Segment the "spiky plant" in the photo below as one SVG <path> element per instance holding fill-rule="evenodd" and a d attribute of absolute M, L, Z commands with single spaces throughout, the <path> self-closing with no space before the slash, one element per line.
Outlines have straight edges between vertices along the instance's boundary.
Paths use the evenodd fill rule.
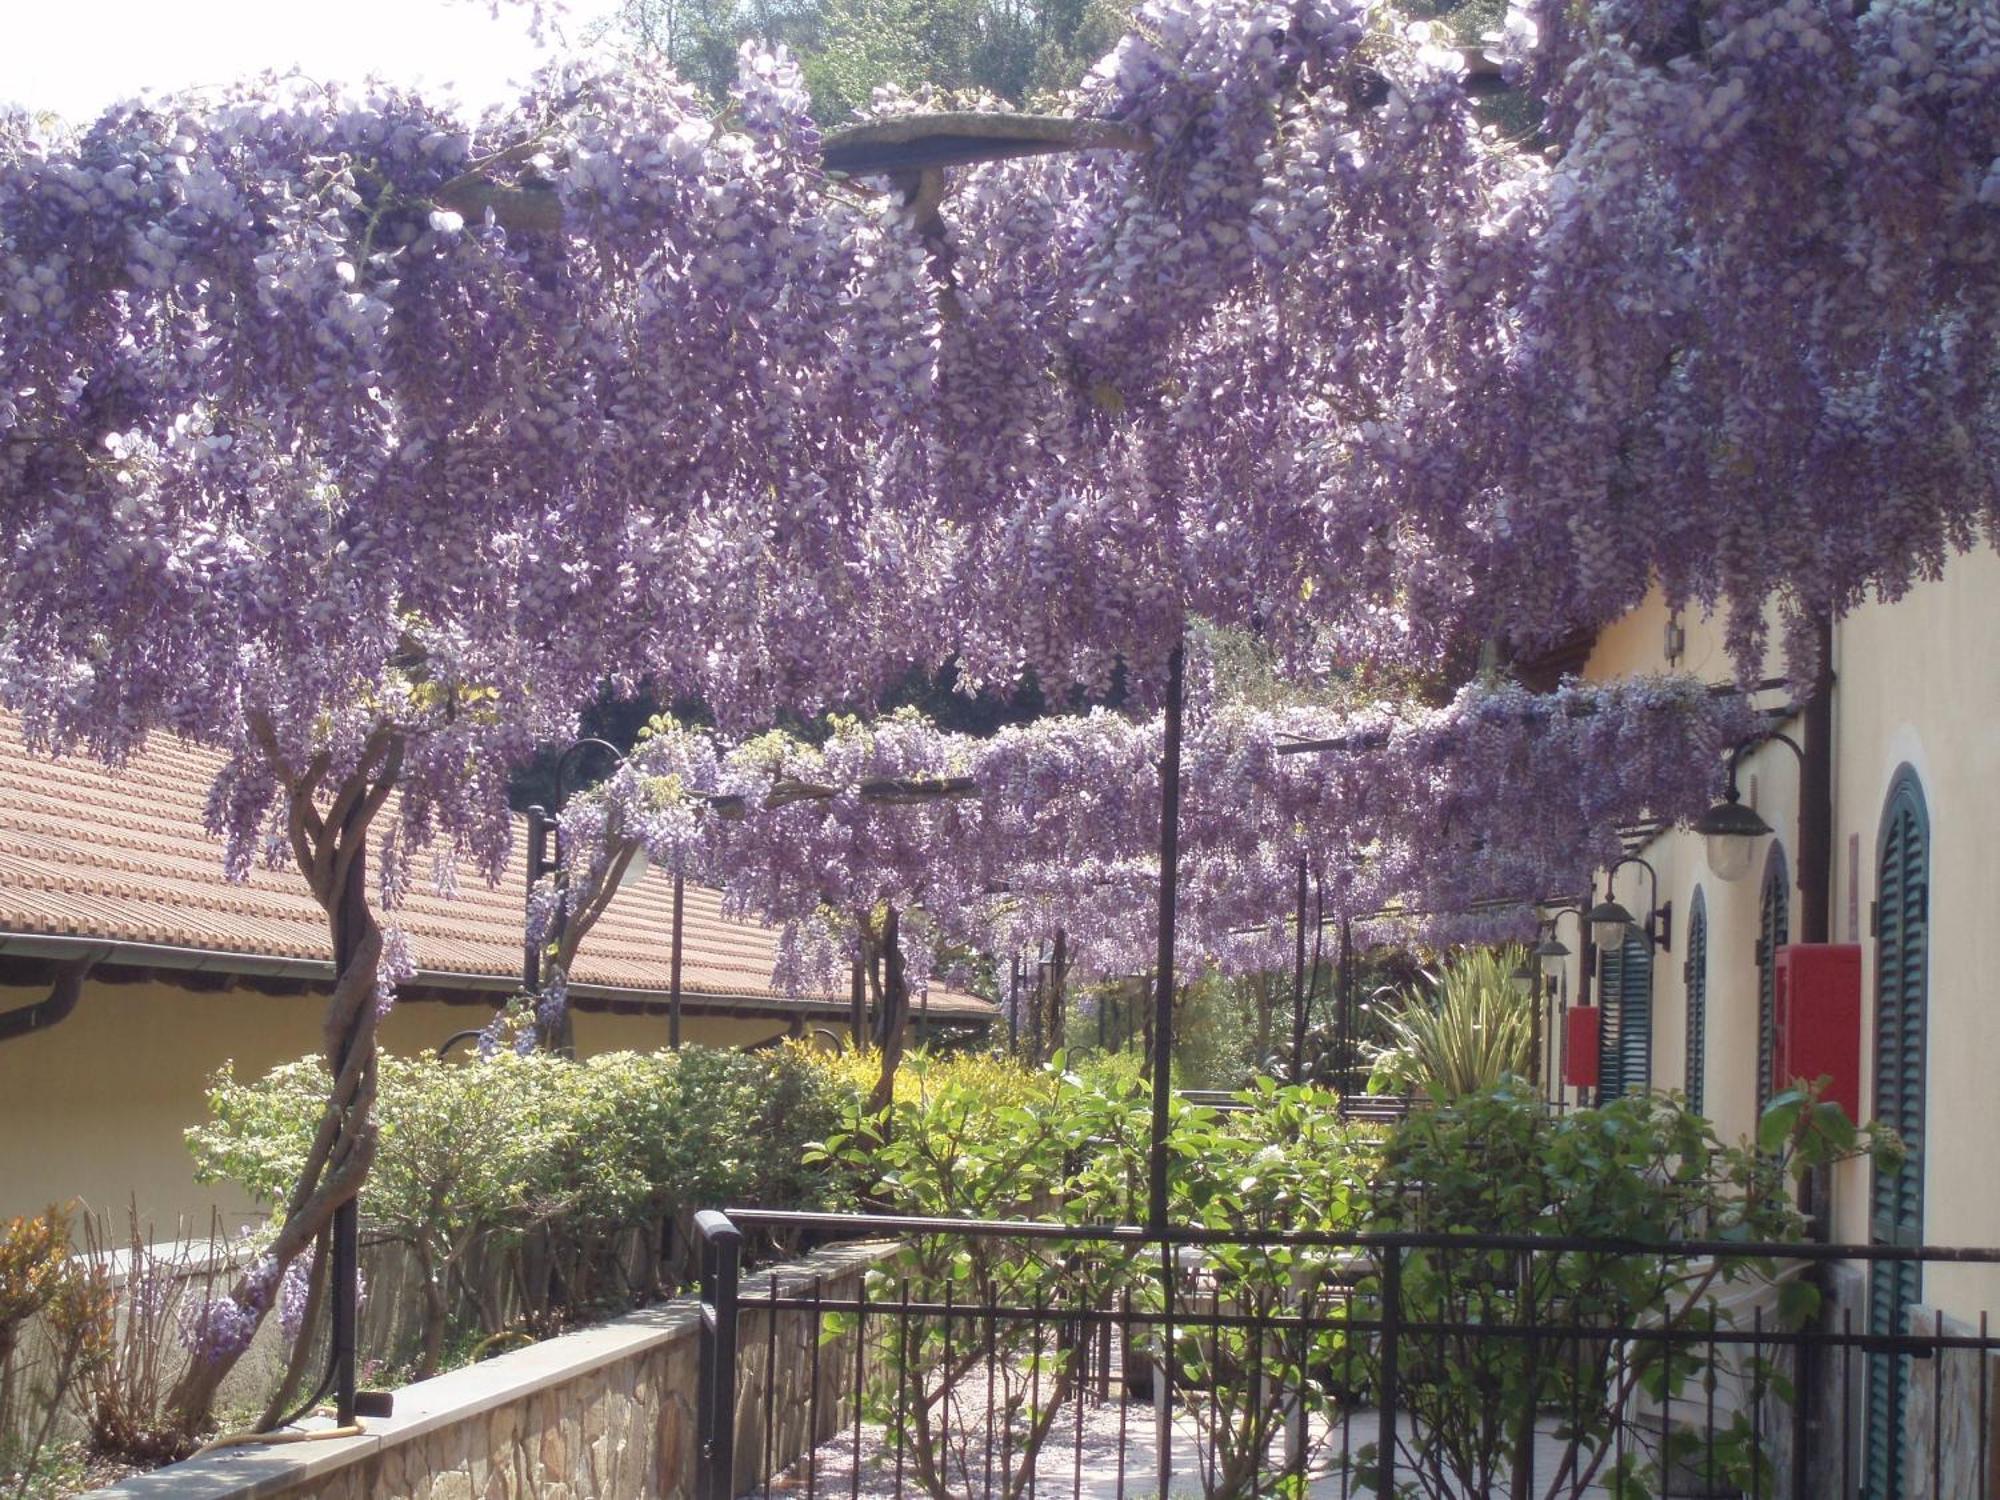
<path fill-rule="evenodd" d="M 1531 1062 L 1534 1042 L 1534 997 L 1516 992 L 1511 976 L 1527 959 L 1520 946 L 1462 951 L 1438 973 L 1425 973 L 1425 985 L 1403 992 L 1398 1008 L 1385 1019 L 1392 1040 L 1375 1051 L 1371 1088 L 1390 1088 L 1412 1093 L 1421 1091 L 1442 1102 L 1491 1087 L 1509 1075 L 1526 1075 Z"/>

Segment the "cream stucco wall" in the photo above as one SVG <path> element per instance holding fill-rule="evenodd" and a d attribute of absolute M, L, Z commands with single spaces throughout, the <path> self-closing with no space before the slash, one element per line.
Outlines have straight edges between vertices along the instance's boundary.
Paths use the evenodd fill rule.
<path fill-rule="evenodd" d="M 225 1186 L 196 1185 L 181 1134 L 204 1117 L 204 1082 L 225 1060 L 234 1060 L 239 1078 L 316 1050 L 322 1001 L 318 996 L 275 997 L 244 991 L 201 993 L 163 984 L 88 984 L 75 1012 L 58 1026 L 0 1045 L 0 1220 L 74 1198 L 121 1221 L 131 1199 L 159 1238 L 172 1237 L 183 1222 L 196 1236 L 205 1236 L 214 1210 L 230 1232 L 257 1217 L 243 1195 Z M 477 1006 L 411 1001 L 399 1004 L 382 1023 L 384 1049 L 413 1054 L 433 1050 L 452 1033 L 479 1024 L 486 1012 Z M 579 1053 L 659 1048 L 667 1039 L 664 1019 L 579 1012 L 575 1020 Z M 743 1046 L 784 1032 L 779 1021 L 688 1017 L 683 1039 L 694 1044 Z M 0 988 L 0 1010 L 42 997 L 40 992 Z"/>
<path fill-rule="evenodd" d="M 1688 933 L 1697 890 L 1702 893 L 1708 920 L 1704 1106 L 1725 1140 L 1748 1136 L 1754 1127 L 1757 1043 L 1757 976 L 1755 954 L 1766 849 L 1748 876 L 1734 883 L 1718 880 L 1708 868 L 1701 839 L 1676 829 L 1656 839 L 1640 853 L 1659 873 L 1659 900 L 1672 903 L 1671 948 L 1654 956 L 1652 1077 L 1655 1088 L 1684 1090 L 1688 1087 L 1686 958 Z M 1723 642 L 1723 620 L 1696 610 L 1672 616 L 1658 593 L 1601 635 L 1581 674 L 1594 681 L 1678 669 L 1721 684 L 1737 675 Z M 1791 880 L 1797 879 L 1798 762 L 1784 746 L 1772 743 L 1746 755 L 1741 767 L 1742 797 L 1774 828 Z M 1643 869 L 1629 864 L 1618 873 L 1618 899 L 1636 914 L 1644 912 L 1650 884 Z M 1686 638 L 1679 658 L 1670 664 L 1666 651 L 1669 618 L 1677 620 Z M 1762 706 L 1782 706 L 1783 693 L 1764 693 L 1756 699 Z M 1564 923 L 1564 939 L 1575 950 L 1574 923 Z M 1574 959 L 1567 979 L 1574 996 L 1577 982 Z M 1799 898 L 1794 884 L 1791 904 L 1795 929 Z M 1797 738 L 1795 722 L 1782 726 Z"/>
<path fill-rule="evenodd" d="M 1851 874 L 1858 874 L 1856 938 L 1863 944 L 1864 1014 L 1872 1018 L 1875 954 L 1869 925 L 1878 833 L 1886 796 L 1900 766 L 1915 769 L 1925 795 L 1930 821 L 1927 1133 L 1924 1145 L 1925 1239 L 1944 1245 L 2000 1245 L 2000 1093 L 1994 1078 L 2000 1059 L 2000 999 L 1994 992 L 2000 965 L 2000 632 L 2000 553 L 1987 550 L 1952 560 L 1941 580 L 1923 585 L 1895 604 L 1870 603 L 1839 623 L 1835 640 L 1835 936 L 1846 939 Z M 2000 1306 L 2000 1271 L 1937 1266 L 1926 1273 L 1925 1300 L 1965 1314 Z M 1842 1237 L 1866 1237 L 1868 1187 L 1865 1169 L 1844 1172 L 1836 1197 L 1837 1228 Z M 1871 1027 L 1864 1026 L 1863 1077 L 1872 1075 Z M 1858 839 L 1858 872 L 1848 868 L 1850 838 Z"/>
<path fill-rule="evenodd" d="M 2000 1057 L 2000 1009 L 1992 976 L 2000 972 L 2000 580 L 2000 554 L 1989 548 L 1951 560 L 1940 577 L 1890 604 L 1872 600 L 1837 623 L 1834 634 L 1832 939 L 1863 944 L 1863 1110 L 1868 1113 L 1875 962 L 1870 920 L 1877 838 L 1885 798 L 1899 766 L 1911 765 L 1920 777 L 1931 821 L 1928 1137 L 1924 1155 L 1927 1240 L 1945 1245 L 2000 1245 L 2000 1095 L 1993 1074 Z M 1705 893 L 1709 925 L 1705 1105 L 1725 1139 L 1747 1136 L 1754 1125 L 1757 1017 L 1755 952 L 1765 851 L 1746 878 L 1726 884 L 1709 871 L 1700 839 L 1682 829 L 1664 834 L 1641 853 L 1659 869 L 1662 899 L 1673 902 L 1673 949 L 1656 959 L 1653 1014 L 1655 1087 L 1684 1087 L 1686 927 L 1697 887 Z M 1797 847 L 1799 766 L 1789 750 L 1772 743 L 1744 758 L 1743 795 L 1775 830 L 1792 878 L 1791 938 L 1800 937 Z M 1602 634 L 1583 674 L 1597 681 L 1664 668 L 1668 611 L 1658 595 Z M 1968 1267 L 1930 1271 L 1924 1299 L 1965 1314 L 2000 1305 L 2000 1275 Z M 1687 643 L 1678 667 L 1720 682 L 1735 676 L 1716 620 L 1694 612 L 1682 617 Z M 1835 1235 L 1848 1241 L 1867 1239 L 1868 1168 L 1856 1162 L 1840 1173 L 1834 1189 Z M 1647 889 L 1643 872 L 1629 866 L 1619 877 L 1619 898 L 1639 912 Z M 1572 922 L 1561 933 L 1574 948 Z M 1780 726 L 1798 739 L 1795 721 Z"/>

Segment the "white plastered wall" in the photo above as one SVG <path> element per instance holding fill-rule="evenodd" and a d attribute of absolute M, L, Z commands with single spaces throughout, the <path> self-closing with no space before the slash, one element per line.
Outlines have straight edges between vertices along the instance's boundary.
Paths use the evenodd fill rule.
<path fill-rule="evenodd" d="M 1687 987 L 1684 971 L 1696 888 L 1704 892 L 1708 924 L 1704 1107 L 1725 1141 L 1748 1137 L 1754 1129 L 1758 1018 L 1755 950 L 1761 913 L 1761 889 L 1769 848 L 1761 849 L 1748 876 L 1726 883 L 1709 871 L 1702 840 L 1685 829 L 1672 829 L 1639 852 L 1659 873 L 1659 899 L 1672 904 L 1671 947 L 1654 955 L 1652 1076 L 1655 1089 L 1687 1089 Z M 1673 617 L 1659 593 L 1601 635 L 1582 671 L 1586 679 L 1601 681 L 1672 670 L 1692 673 L 1714 683 L 1733 683 L 1736 671 L 1723 643 L 1723 618 L 1692 609 Z M 1742 796 L 1777 832 L 1772 842 L 1782 847 L 1790 881 L 1797 880 L 1798 760 L 1782 744 L 1772 743 L 1748 753 L 1738 769 Z M 1637 915 L 1643 915 L 1651 887 L 1643 870 L 1630 864 L 1618 873 L 1618 899 Z M 1683 650 L 1672 663 L 1667 656 L 1667 628 L 1671 617 L 1684 633 Z M 1796 937 L 1799 900 L 1795 883 L 1790 903 Z M 1564 940 L 1574 949 L 1574 922 L 1563 921 Z M 1766 693 L 1757 702 L 1778 707 L 1784 695 Z M 1570 993 L 1576 993 L 1576 959 L 1570 960 Z M 1781 727 L 1797 739 L 1795 722 Z M 1601 871 L 1594 891 L 1603 892 Z"/>

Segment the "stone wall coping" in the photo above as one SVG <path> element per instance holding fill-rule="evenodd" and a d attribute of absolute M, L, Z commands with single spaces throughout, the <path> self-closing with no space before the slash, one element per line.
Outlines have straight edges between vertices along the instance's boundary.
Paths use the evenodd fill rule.
<path fill-rule="evenodd" d="M 363 1434 L 339 1439 L 231 1447 L 127 1479 L 92 1494 L 101 1500 L 264 1500 L 445 1427 L 469 1420 L 677 1340 L 695 1337 L 700 1321 L 699 1298 L 691 1294 L 520 1348 L 397 1390 L 394 1417 L 366 1420 Z M 816 1279 L 832 1277 L 882 1260 L 899 1248 L 895 1242 L 869 1241 L 830 1246 L 779 1266 L 745 1271 L 740 1300 L 749 1304 L 766 1298 L 775 1271 L 781 1297 L 803 1293 Z"/>

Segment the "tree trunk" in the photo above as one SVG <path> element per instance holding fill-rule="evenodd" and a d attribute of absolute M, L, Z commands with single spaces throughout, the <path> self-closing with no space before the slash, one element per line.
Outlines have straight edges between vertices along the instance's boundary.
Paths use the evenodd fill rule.
<path fill-rule="evenodd" d="M 449 1302 L 434 1251 L 420 1242 L 415 1249 L 423 1291 L 423 1307 L 420 1351 L 417 1378 L 426 1378 L 437 1373 L 449 1319 Z"/>
<path fill-rule="evenodd" d="M 894 1078 L 903 1054 L 910 1008 L 904 960 L 900 947 L 898 911 L 889 905 L 884 916 L 878 949 L 882 971 L 881 998 L 881 1021 L 878 1028 L 881 1050 L 881 1070 L 871 1098 L 870 1110 L 879 1113 L 887 1110 L 893 1101 Z"/>
<path fill-rule="evenodd" d="M 376 1084 L 376 983 L 383 936 L 367 903 L 361 869 L 371 824 L 395 787 L 404 746 L 399 731 L 385 725 L 370 736 L 353 770 L 333 791 L 327 811 L 321 812 L 318 798 L 331 765 L 323 751 L 301 773 L 287 765 L 266 720 L 252 728 L 286 792 L 289 834 L 295 859 L 328 918 L 341 963 L 323 1021 L 322 1054 L 333 1083 L 298 1180 L 288 1199 L 268 1255 L 239 1275 L 229 1297 L 250 1315 L 251 1334 L 269 1311 L 286 1267 L 330 1225 L 337 1210 L 356 1196 L 372 1162 L 377 1139 L 372 1113 Z M 207 1425 L 217 1390 L 250 1341 L 246 1336 L 237 1347 L 212 1350 L 213 1357 L 194 1359 L 168 1398 L 168 1413 L 179 1437 L 190 1447 Z"/>
<path fill-rule="evenodd" d="M 1051 1057 L 1066 1046 L 1066 977 L 1069 963 L 1066 930 L 1059 926 L 1055 931 L 1052 944 L 1047 1003 L 1047 1018 L 1043 1033 L 1047 1040 L 1046 1055 Z"/>

